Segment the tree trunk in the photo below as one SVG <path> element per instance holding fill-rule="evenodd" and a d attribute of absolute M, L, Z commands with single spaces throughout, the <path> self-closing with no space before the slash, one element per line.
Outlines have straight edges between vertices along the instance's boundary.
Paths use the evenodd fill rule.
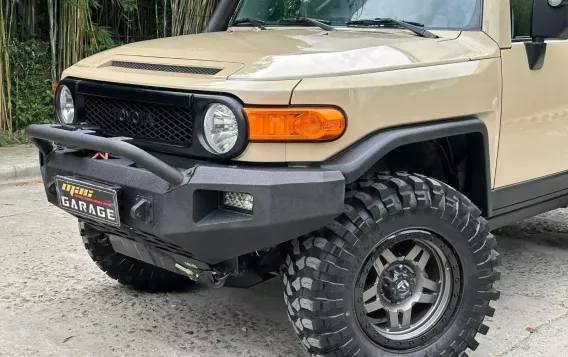
<path fill-rule="evenodd" d="M 167 20 L 167 0 L 164 0 L 163 17 L 163 37 L 164 37 L 168 36 L 166 34 L 167 28 L 166 30 Z"/>
<path fill-rule="evenodd" d="M 52 83 L 57 83 L 58 79 L 57 70 L 56 41 L 57 41 L 57 30 L 56 19 L 57 13 L 56 4 L 54 4 L 54 0 L 48 0 L 48 10 L 49 14 L 50 34 L 51 56 L 52 57 L 51 70 Z"/>

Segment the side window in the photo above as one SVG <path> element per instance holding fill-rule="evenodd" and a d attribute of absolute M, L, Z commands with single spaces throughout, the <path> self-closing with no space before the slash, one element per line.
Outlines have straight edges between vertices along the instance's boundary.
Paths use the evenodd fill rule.
<path fill-rule="evenodd" d="M 512 15 L 513 25 L 513 38 L 528 37 L 530 36 L 532 14 L 533 0 L 511 0 Z"/>

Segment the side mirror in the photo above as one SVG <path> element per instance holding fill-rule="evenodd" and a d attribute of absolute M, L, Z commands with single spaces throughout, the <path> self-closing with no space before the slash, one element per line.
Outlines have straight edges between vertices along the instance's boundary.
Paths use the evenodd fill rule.
<path fill-rule="evenodd" d="M 526 43 L 526 50 L 531 70 L 538 70 L 543 67 L 546 53 L 546 46 L 545 39 L 549 38 L 560 39 L 568 39 L 568 5 L 568 0 L 533 0 L 533 8 L 531 32 L 532 42 Z"/>
<path fill-rule="evenodd" d="M 548 0 L 549 5 L 554 8 L 558 8 L 559 7 L 567 4 L 568 2 L 567 0 Z"/>
<path fill-rule="evenodd" d="M 568 5 L 568 0 L 534 0 L 533 3 L 532 28 L 531 35 L 534 38 L 545 38 L 568 39 Z"/>

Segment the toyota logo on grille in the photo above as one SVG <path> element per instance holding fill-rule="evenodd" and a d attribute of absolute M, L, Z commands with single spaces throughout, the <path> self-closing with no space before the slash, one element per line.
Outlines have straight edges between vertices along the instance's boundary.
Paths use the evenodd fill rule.
<path fill-rule="evenodd" d="M 130 124 L 136 126 L 148 127 L 152 127 L 155 125 L 153 116 L 149 113 L 141 112 L 133 110 L 119 109 L 121 108 L 115 108 L 114 112 L 115 118 L 118 122 Z"/>

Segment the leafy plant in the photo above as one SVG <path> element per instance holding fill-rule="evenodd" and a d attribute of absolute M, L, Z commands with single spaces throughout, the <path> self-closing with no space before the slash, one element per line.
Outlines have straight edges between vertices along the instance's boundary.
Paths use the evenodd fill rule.
<path fill-rule="evenodd" d="M 23 132 L 24 131 L 17 131 L 19 132 L 11 133 L 7 133 L 1 134 L 0 132 L 0 147 L 4 147 L 29 143 L 29 139 L 27 137 Z"/>
<path fill-rule="evenodd" d="M 531 29 L 531 24 L 532 12 L 533 0 L 511 0 L 511 5 L 515 19 L 515 36 L 529 36 Z"/>
<path fill-rule="evenodd" d="M 15 40 L 9 46 L 9 50 L 11 69 L 12 107 L 13 129 L 17 131 L 32 123 L 47 123 L 53 121 L 53 108 L 52 103 L 53 99 L 50 72 L 51 60 L 49 44 L 40 41 L 30 40 L 24 42 L 20 42 Z"/>

